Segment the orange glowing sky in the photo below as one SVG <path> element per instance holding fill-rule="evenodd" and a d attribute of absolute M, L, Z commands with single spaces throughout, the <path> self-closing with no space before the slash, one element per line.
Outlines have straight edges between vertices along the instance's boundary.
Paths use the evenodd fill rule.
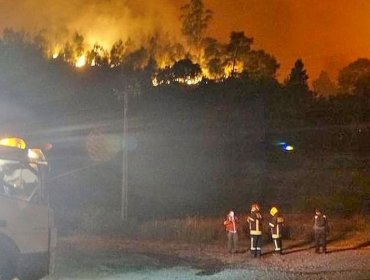
<path fill-rule="evenodd" d="M 311 80 L 316 78 L 321 70 L 327 70 L 334 79 L 338 70 L 352 61 L 359 57 L 370 57 L 370 1 L 366 0 L 212 0 L 204 0 L 206 7 L 214 11 L 214 17 L 209 27 L 208 34 L 226 42 L 231 31 L 244 31 L 249 36 L 254 37 L 254 48 L 262 48 L 271 53 L 277 58 L 281 65 L 278 76 L 281 81 L 287 74 L 297 58 L 302 58 L 308 70 Z M 90 44 L 98 41 L 107 46 L 120 37 L 139 39 L 159 29 L 163 32 L 168 32 L 169 36 L 179 37 L 180 24 L 178 18 L 180 13 L 179 8 L 187 0 L 75 0 L 71 1 L 63 0 L 0 0 L 0 28 L 9 27 L 16 29 L 24 29 L 32 33 L 43 28 L 51 41 L 60 42 L 62 38 L 76 31 L 81 32 Z"/>
<path fill-rule="evenodd" d="M 216 0 L 206 0 L 207 6 L 215 12 L 214 19 L 210 27 L 210 32 L 220 38 L 226 38 L 229 30 L 243 30 L 255 39 L 255 47 L 262 48 L 275 55 L 281 64 L 280 74 L 279 78 L 284 78 L 291 68 L 296 58 L 301 57 L 306 65 L 310 77 L 316 79 L 322 69 L 328 71 L 334 79 L 338 70 L 357 58 L 370 56 L 370 1 L 364 0 L 240 0 L 223 1 Z"/>

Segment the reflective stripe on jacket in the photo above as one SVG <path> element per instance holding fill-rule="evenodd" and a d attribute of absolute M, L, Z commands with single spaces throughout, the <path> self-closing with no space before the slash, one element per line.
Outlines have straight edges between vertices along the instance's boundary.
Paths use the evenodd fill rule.
<path fill-rule="evenodd" d="M 248 224 L 249 222 L 250 235 L 262 235 L 262 215 L 258 212 L 252 212 L 247 218 Z"/>
<path fill-rule="evenodd" d="M 274 215 L 269 223 L 270 229 L 271 227 L 272 238 L 281 238 L 282 236 L 282 227 L 284 222 L 284 218 L 280 216 L 276 215 L 275 216 Z"/>

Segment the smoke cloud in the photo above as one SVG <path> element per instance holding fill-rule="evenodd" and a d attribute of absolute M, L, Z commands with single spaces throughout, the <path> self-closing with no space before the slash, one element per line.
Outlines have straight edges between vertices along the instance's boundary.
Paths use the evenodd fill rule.
<path fill-rule="evenodd" d="M 248 36 L 254 37 L 254 47 L 264 49 L 274 55 L 281 64 L 279 78 L 284 79 L 297 58 L 302 58 L 309 72 L 310 78 L 316 78 L 321 70 L 327 70 L 334 77 L 339 69 L 359 57 L 370 56 L 370 30 L 369 25 L 370 1 L 358 0 L 349 1 L 345 0 L 273 0 L 269 1 L 251 0 L 204 0 L 205 6 L 215 12 L 207 33 L 223 42 L 227 41 L 231 31 L 245 31 Z M 76 0 L 72 1 L 60 0 L 0 0 L 0 29 L 8 27 L 18 30 L 24 30 L 35 35 L 41 30 L 52 44 L 61 44 L 71 38 L 76 31 L 83 35 L 87 44 L 92 45 L 97 42 L 108 49 L 116 40 L 130 38 L 135 42 L 139 43 L 155 32 L 166 34 L 171 39 L 180 40 L 180 6 L 189 1 L 153 0 Z"/>
<path fill-rule="evenodd" d="M 124 41 L 130 38 L 133 42 L 139 42 L 156 32 L 168 33 L 175 37 L 180 27 L 178 12 L 177 7 L 172 4 L 170 0 L 151 1 L 151 0 L 140 1 L 132 0 L 76 0 L 72 1 L 58 0 L 16 0 L 12 1 L 4 0 L 0 0 L 0 29 L 11 28 L 17 30 L 23 30 L 33 35 L 37 34 L 41 31 L 52 44 L 62 44 L 69 40 L 77 32 L 83 35 L 87 45 L 92 46 L 97 42 L 105 48 L 111 47 L 114 42 L 120 39 Z"/>

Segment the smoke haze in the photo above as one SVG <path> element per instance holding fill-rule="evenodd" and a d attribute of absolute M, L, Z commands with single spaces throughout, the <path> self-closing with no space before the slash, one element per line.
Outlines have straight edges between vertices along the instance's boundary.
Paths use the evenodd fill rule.
<path fill-rule="evenodd" d="M 370 53 L 370 30 L 369 26 L 370 2 L 365 0 L 348 1 L 344 0 L 328 0 L 324 1 L 316 0 L 273 0 L 269 1 L 249 0 L 236 0 L 228 1 L 208 0 L 207 4 L 215 13 L 214 19 L 210 27 L 210 33 L 217 34 L 219 38 L 225 38 L 230 30 L 243 30 L 250 36 L 254 37 L 254 47 L 262 48 L 275 55 L 281 65 L 279 78 L 284 78 L 298 57 L 302 58 L 309 72 L 310 78 L 316 78 L 323 69 L 329 72 L 334 79 L 338 70 L 359 57 L 368 57 Z"/>
<path fill-rule="evenodd" d="M 8 27 L 17 30 L 24 30 L 32 34 L 36 34 L 42 31 L 42 34 L 46 36 L 48 40 L 54 44 L 62 44 L 69 40 L 76 31 L 83 35 L 86 43 L 91 46 L 97 42 L 105 48 L 111 47 L 113 43 L 119 39 L 126 40 L 130 37 L 134 42 L 138 42 L 157 31 L 176 35 L 175 30 L 179 30 L 177 11 L 177 7 L 173 6 L 170 0 L 151 1 L 111 0 L 79 0 L 73 1 L 57 0 L 53 1 L 45 0 L 18 0 L 12 1 L 4 0 L 0 0 L 0 27 L 3 29 Z"/>
<path fill-rule="evenodd" d="M 348 1 L 344 0 L 329 0 L 325 1 L 313 0 L 273 0 L 269 1 L 251 0 L 204 0 L 205 6 L 213 11 L 214 15 L 208 30 L 209 35 L 226 42 L 231 31 L 245 31 L 248 36 L 254 37 L 254 48 L 262 48 L 274 55 L 282 65 L 278 77 L 283 80 L 298 57 L 302 58 L 309 72 L 310 78 L 316 78 L 321 70 L 327 70 L 334 79 L 338 70 L 356 58 L 370 56 L 370 30 L 369 26 L 370 2 L 363 0 Z M 180 41 L 180 7 L 188 1 L 154 0 L 76 0 L 72 1 L 58 0 L 0 0 L 0 29 L 8 27 L 18 30 L 24 30 L 36 35 L 41 29 L 50 42 L 55 45 L 66 43 L 76 31 L 84 36 L 86 44 L 91 45 L 97 42 L 108 49 L 116 40 L 130 38 L 136 42 L 140 42 L 151 34 L 160 32 Z"/>

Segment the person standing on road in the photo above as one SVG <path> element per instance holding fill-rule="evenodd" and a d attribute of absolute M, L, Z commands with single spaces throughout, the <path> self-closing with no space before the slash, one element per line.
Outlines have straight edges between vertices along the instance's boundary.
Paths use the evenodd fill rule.
<path fill-rule="evenodd" d="M 275 248 L 275 253 L 282 254 L 282 228 L 284 223 L 284 219 L 280 214 L 277 208 L 278 207 L 273 207 L 270 209 L 271 219 L 269 225 L 271 230 L 272 238 L 274 242 Z"/>
<path fill-rule="evenodd" d="M 254 203 L 251 208 L 251 212 L 249 216 L 247 217 L 247 221 L 249 224 L 249 228 L 251 240 L 251 245 L 250 249 L 252 257 L 259 257 L 261 256 L 262 236 L 262 216 L 260 212 L 260 208 L 258 204 Z"/>
<path fill-rule="evenodd" d="M 227 244 L 228 252 L 231 253 L 236 253 L 238 248 L 238 236 L 239 224 L 239 220 L 235 215 L 234 211 L 232 210 L 231 210 L 226 217 L 224 224 L 227 235 L 228 242 Z"/>
<path fill-rule="evenodd" d="M 315 210 L 314 223 L 313 227 L 315 240 L 315 251 L 316 253 L 320 253 L 320 249 L 322 246 L 323 253 L 327 253 L 326 246 L 326 237 L 329 230 L 328 222 L 326 214 L 325 216 L 320 209 L 316 208 Z"/>

